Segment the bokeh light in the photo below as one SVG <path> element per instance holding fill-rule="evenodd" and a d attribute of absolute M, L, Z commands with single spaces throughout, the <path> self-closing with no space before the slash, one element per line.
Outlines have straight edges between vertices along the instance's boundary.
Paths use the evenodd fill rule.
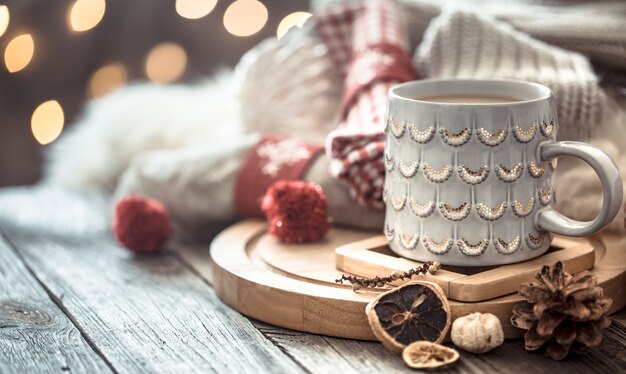
<path fill-rule="evenodd" d="M 106 6 L 105 0 L 76 0 L 70 9 L 68 17 L 70 28 L 75 31 L 80 32 L 89 30 L 95 27 L 102 19 L 104 15 Z"/>
<path fill-rule="evenodd" d="M 9 25 L 10 19 L 10 14 L 7 6 L 5 5 L 0 5 L 0 36 L 2 36 L 6 31 Z"/>
<path fill-rule="evenodd" d="M 114 90 L 115 89 L 125 85 L 127 81 L 127 72 L 124 66 L 120 63 L 111 63 L 100 68 L 94 72 L 89 81 L 88 90 L 89 96 L 93 98 L 100 97 Z"/>
<path fill-rule="evenodd" d="M 311 13 L 299 11 L 289 14 L 282 19 L 279 24 L 277 30 L 277 36 L 280 40 L 291 28 L 295 27 L 302 28 L 304 24 L 312 15 Z"/>
<path fill-rule="evenodd" d="M 226 10 L 223 20 L 225 28 L 233 35 L 243 37 L 253 35 L 262 29 L 268 20 L 268 12 L 266 7 L 260 1 L 254 0 L 237 0 L 230 5 Z"/>
<path fill-rule="evenodd" d="M 55 100 L 49 100 L 39 105 L 34 111 L 31 118 L 31 129 L 36 140 L 43 145 L 51 143 L 61 134 L 64 124 L 64 115 L 63 110 L 59 103 Z"/>
<path fill-rule="evenodd" d="M 5 64 L 9 72 L 14 73 L 26 68 L 32 59 L 34 52 L 34 40 L 30 34 L 22 34 L 12 39 L 8 44 L 5 50 L 4 56 Z"/>
<path fill-rule="evenodd" d="M 157 45 L 150 51 L 146 59 L 145 68 L 147 77 L 153 82 L 162 83 L 168 83 L 173 82 L 180 78 L 186 69 L 187 61 L 187 56 L 185 50 L 177 44 L 168 42 Z"/>
<path fill-rule="evenodd" d="M 189 19 L 198 19 L 203 17 L 209 14 L 215 7 L 217 3 L 217 0 L 176 0 L 175 7 L 178 14 L 183 17 Z"/>

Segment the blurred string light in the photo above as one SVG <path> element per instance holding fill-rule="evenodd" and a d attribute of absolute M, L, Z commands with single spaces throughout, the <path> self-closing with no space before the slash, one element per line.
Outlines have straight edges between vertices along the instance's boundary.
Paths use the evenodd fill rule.
<path fill-rule="evenodd" d="M 311 13 L 299 11 L 289 14 L 282 19 L 279 24 L 277 30 L 277 36 L 280 40 L 291 28 L 295 27 L 302 28 L 304 24 L 312 15 Z"/>
<path fill-rule="evenodd" d="M 215 7 L 217 3 L 217 0 L 176 0 L 175 7 L 178 14 L 183 17 L 189 19 L 198 19 L 203 17 L 209 14 Z"/>
<path fill-rule="evenodd" d="M 5 50 L 4 57 L 5 64 L 9 72 L 14 73 L 23 69 L 31 62 L 34 52 L 34 42 L 32 36 L 29 34 L 22 34 L 12 39 L 8 44 Z"/>
<path fill-rule="evenodd" d="M 70 28 L 75 31 L 80 32 L 89 30 L 95 27 L 102 19 L 104 15 L 106 6 L 105 0 L 76 0 L 69 10 L 68 19 Z"/>
<path fill-rule="evenodd" d="M 264 4 L 256 0 L 236 0 L 226 9 L 223 20 L 225 28 L 232 34 L 236 36 L 244 37 L 252 35 L 256 33 L 262 29 L 268 20 L 268 12 Z"/>
<path fill-rule="evenodd" d="M 127 81 L 127 72 L 124 66 L 120 63 L 111 63 L 100 68 L 94 72 L 90 79 L 88 87 L 88 92 L 90 97 L 94 98 L 103 96 L 117 88 L 124 86 Z"/>
<path fill-rule="evenodd" d="M 59 103 L 55 100 L 49 100 L 39 105 L 34 111 L 31 118 L 31 129 L 35 138 L 39 143 L 44 145 L 52 142 L 61 134 L 64 124 L 64 115 L 63 110 Z"/>
<path fill-rule="evenodd" d="M 151 81 L 159 83 L 168 83 L 173 82 L 180 78 L 186 69 L 187 61 L 187 56 L 185 50 L 177 44 L 168 42 L 159 44 L 152 49 L 147 56 L 145 66 L 146 75 Z"/>
<path fill-rule="evenodd" d="M 10 14 L 7 6 L 5 5 L 0 5 L 0 36 L 2 36 L 6 31 L 8 27 L 10 19 Z"/>

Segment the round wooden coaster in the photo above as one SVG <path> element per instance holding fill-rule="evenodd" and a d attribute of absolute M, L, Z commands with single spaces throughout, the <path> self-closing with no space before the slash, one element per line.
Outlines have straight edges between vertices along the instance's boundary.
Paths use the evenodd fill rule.
<path fill-rule="evenodd" d="M 374 340 L 365 313 L 365 306 L 383 290 L 365 290 L 353 292 L 350 286 L 334 284 L 334 280 L 340 274 L 335 268 L 335 247 L 370 237 L 372 233 L 342 229 L 332 229 L 325 241 L 306 245 L 296 245 L 288 247 L 265 234 L 265 225 L 262 221 L 247 220 L 230 227 L 217 236 L 211 246 L 212 265 L 215 289 L 219 297 L 228 305 L 247 316 L 275 325 L 301 331 L 347 338 Z M 614 299 L 612 311 L 620 310 L 626 303 L 626 293 L 622 292 L 626 284 L 626 252 L 618 243 L 619 238 L 603 235 L 593 239 L 596 250 L 596 265 L 593 270 L 606 294 Z M 509 319 L 513 305 L 522 299 L 514 294 L 480 302 L 469 303 L 450 301 L 452 319 L 474 312 L 488 312 L 500 317 L 506 338 L 519 337 L 524 333 L 510 325 Z M 284 266 L 284 258 L 268 259 L 267 254 L 260 256 L 263 251 L 277 253 L 287 256 L 294 266 Z M 270 250 L 274 246 L 283 246 L 280 251 Z"/>

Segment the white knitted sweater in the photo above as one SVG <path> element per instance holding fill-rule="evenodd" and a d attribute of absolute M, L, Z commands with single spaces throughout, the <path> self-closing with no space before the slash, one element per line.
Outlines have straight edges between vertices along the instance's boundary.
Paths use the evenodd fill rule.
<path fill-rule="evenodd" d="M 444 9 L 440 15 L 432 21 L 425 33 L 422 42 L 416 51 L 414 61 L 417 70 L 421 76 L 432 78 L 438 77 L 473 78 L 511 78 L 532 81 L 547 85 L 553 90 L 557 99 L 560 129 L 558 135 L 560 139 L 587 139 L 602 120 L 602 115 L 606 111 L 607 99 L 587 58 L 579 53 L 572 52 L 541 42 L 513 29 L 510 25 L 471 11 L 463 11 L 455 7 Z"/>

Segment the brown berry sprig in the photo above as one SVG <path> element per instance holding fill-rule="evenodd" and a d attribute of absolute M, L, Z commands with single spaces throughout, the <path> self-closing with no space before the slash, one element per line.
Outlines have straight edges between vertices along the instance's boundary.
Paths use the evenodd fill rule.
<path fill-rule="evenodd" d="M 381 287 L 385 284 L 398 280 L 410 280 L 413 275 L 424 274 L 428 273 L 433 274 L 437 272 L 440 269 L 441 265 L 438 261 L 427 261 L 421 266 L 409 270 L 405 272 L 393 271 L 390 276 L 380 277 L 378 276 L 370 278 L 366 278 L 350 275 L 343 274 L 340 279 L 336 279 L 335 282 L 342 285 L 344 281 L 350 283 L 354 292 L 362 288 L 370 288 Z"/>

